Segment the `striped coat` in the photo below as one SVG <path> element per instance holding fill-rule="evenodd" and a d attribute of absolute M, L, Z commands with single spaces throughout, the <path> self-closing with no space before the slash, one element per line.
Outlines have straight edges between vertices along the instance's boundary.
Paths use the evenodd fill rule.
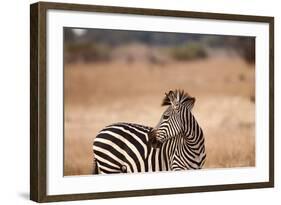
<path fill-rule="evenodd" d="M 173 138 L 165 142 L 158 148 L 153 148 L 150 143 L 148 135 L 152 128 L 136 124 L 126 123 L 118 123 L 108 126 L 102 130 L 101 130 L 94 141 L 93 147 L 96 165 L 96 173 L 123 173 L 140 172 L 163 171 L 191 169 L 197 169 L 203 166 L 205 159 L 205 155 L 198 154 L 192 150 L 184 150 L 184 138 Z M 188 164 L 182 162 L 183 157 L 188 157 Z M 190 159 L 192 155 L 193 160 Z"/>

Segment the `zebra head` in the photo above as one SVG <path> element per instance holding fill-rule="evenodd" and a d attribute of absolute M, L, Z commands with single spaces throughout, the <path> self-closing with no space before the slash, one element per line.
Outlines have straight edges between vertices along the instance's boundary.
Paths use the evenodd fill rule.
<path fill-rule="evenodd" d="M 165 98 L 163 99 L 162 106 L 169 106 L 162 115 L 160 120 L 156 127 L 151 130 L 148 135 L 151 145 L 155 148 L 159 147 L 164 142 L 170 139 L 178 136 L 182 136 L 186 133 L 189 132 L 187 127 L 187 117 L 193 107 L 195 102 L 195 98 L 190 96 L 190 95 L 181 90 L 177 90 L 173 91 L 169 91 L 169 93 L 165 93 Z"/>

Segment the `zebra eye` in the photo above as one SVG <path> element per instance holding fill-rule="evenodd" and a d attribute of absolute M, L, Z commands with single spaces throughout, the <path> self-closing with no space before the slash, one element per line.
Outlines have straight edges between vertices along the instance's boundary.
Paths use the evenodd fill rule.
<path fill-rule="evenodd" d="M 166 120 L 169 118 L 169 115 L 163 114 L 163 119 Z"/>

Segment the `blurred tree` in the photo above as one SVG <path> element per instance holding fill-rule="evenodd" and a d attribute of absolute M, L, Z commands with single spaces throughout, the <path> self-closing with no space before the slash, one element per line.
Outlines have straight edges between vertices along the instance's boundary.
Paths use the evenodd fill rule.
<path fill-rule="evenodd" d="M 162 32 L 129 31 L 104 29 L 89 29 L 82 35 L 78 35 L 70 28 L 66 28 L 64 31 L 64 36 L 66 47 L 66 52 L 73 52 L 86 59 L 108 59 L 109 53 L 105 56 L 105 52 L 111 52 L 112 48 L 118 46 L 134 42 L 136 42 L 150 46 L 160 46 L 170 48 L 174 48 L 170 55 L 176 59 L 183 60 L 199 58 L 203 58 L 207 56 L 206 48 L 221 49 L 229 50 L 233 51 L 243 58 L 247 63 L 255 63 L 255 37 L 239 36 L 215 35 L 197 34 Z M 86 49 L 83 51 L 77 51 L 77 49 Z M 100 45 L 107 48 L 105 49 L 100 47 Z M 95 55 L 92 57 L 88 56 L 90 55 Z M 77 45 L 82 43 L 82 46 Z M 73 56 L 72 54 L 67 56 Z"/>
<path fill-rule="evenodd" d="M 73 29 L 65 28 L 64 31 L 64 39 L 66 42 L 67 43 L 75 40 L 75 35 L 73 31 L 71 30 Z"/>

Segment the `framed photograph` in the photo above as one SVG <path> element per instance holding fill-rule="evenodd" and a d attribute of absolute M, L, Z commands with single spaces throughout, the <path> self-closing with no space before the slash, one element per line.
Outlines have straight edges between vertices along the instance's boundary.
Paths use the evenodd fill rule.
<path fill-rule="evenodd" d="M 30 114 L 31 124 L 30 147 L 30 198 L 36 202 L 43 202 L 184 193 L 274 187 L 274 17 L 164 10 L 39 2 L 30 6 L 30 52 L 31 74 L 30 91 L 31 95 Z"/>

